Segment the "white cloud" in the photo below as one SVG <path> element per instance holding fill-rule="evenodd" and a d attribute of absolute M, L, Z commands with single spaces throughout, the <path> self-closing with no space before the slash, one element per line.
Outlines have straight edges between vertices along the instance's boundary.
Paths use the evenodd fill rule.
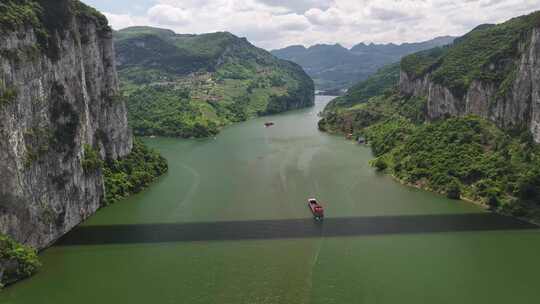
<path fill-rule="evenodd" d="M 305 15 L 308 19 L 313 25 L 337 27 L 343 24 L 345 19 L 341 11 L 333 7 L 323 11 L 318 8 L 313 8 L 307 11 Z"/>
<path fill-rule="evenodd" d="M 426 40 L 440 35 L 461 35 L 478 25 L 484 23 L 496 23 L 536 10 L 540 10 L 540 1 L 535 0 L 340 0 L 161 0 L 156 0 L 155 4 L 147 10 L 146 14 L 138 16 L 106 13 L 113 28 L 118 29 L 129 26 L 140 25 L 158 26 L 172 29 L 179 33 L 199 33 L 221 31 L 229 31 L 237 35 L 246 37 L 256 45 L 270 49 L 295 44 L 340 43 L 348 47 L 360 42 L 395 43 Z"/>
<path fill-rule="evenodd" d="M 190 17 L 190 11 L 176 6 L 164 4 L 160 4 L 150 8 L 147 13 L 149 20 L 157 24 L 160 24 L 172 26 L 177 26 L 186 25 L 191 22 Z"/>
<path fill-rule="evenodd" d="M 295 1 L 287 0 L 261 0 L 259 1 L 268 5 L 273 6 L 282 7 L 297 13 L 303 13 L 309 10 L 314 8 L 325 9 L 329 8 L 333 2 L 332 0 L 293 0 Z"/>
<path fill-rule="evenodd" d="M 134 16 L 126 14 L 115 14 L 104 12 L 104 14 L 107 18 L 111 26 L 115 29 L 121 29 L 127 27 L 142 25 L 150 25 L 148 18 L 139 16 Z"/>

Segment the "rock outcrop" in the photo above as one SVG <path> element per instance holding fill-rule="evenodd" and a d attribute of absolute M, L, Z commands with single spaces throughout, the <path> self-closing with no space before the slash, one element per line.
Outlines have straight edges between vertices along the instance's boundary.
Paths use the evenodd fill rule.
<path fill-rule="evenodd" d="M 527 19 L 534 21 L 532 28 L 524 28 L 518 35 L 516 44 L 510 48 L 494 51 L 491 55 L 493 59 L 491 63 L 481 65 L 480 77 L 475 77 L 473 72 L 468 74 L 473 76 L 462 93 L 456 93 L 451 87 L 447 86 L 434 75 L 445 64 L 456 58 L 457 51 L 452 54 L 454 48 L 461 47 L 455 45 L 449 48 L 448 54 L 438 58 L 432 66 L 424 73 L 415 73 L 403 68 L 403 61 L 399 88 L 402 94 L 427 97 L 427 114 L 429 121 L 450 116 L 462 116 L 473 114 L 495 122 L 499 127 L 507 129 L 529 129 L 535 141 L 540 144 L 540 14 L 536 13 L 531 15 L 514 19 L 508 22 L 509 26 Z M 466 43 L 476 37 L 469 35 L 455 43 Z M 481 76 L 486 74 L 498 76 L 494 79 Z M 501 31 L 496 26 L 481 30 L 488 31 L 492 28 Z M 509 52 L 508 56 L 502 55 L 504 51 Z M 475 67 L 471 61 L 471 70 Z M 488 63 L 490 58 L 485 58 Z M 467 47 L 474 44 L 470 43 Z"/>
<path fill-rule="evenodd" d="M 96 11 L 75 0 L 55 1 L 22 1 L 9 3 L 15 10 L 17 5 L 30 5 L 34 10 L 35 16 L 30 16 L 29 21 L 10 25 L 2 24 L 0 30 L 0 156 L 0 233 L 6 234 L 20 242 L 40 249 L 47 246 L 95 212 L 101 206 L 104 196 L 103 176 L 100 168 L 90 169 L 83 165 L 87 154 L 97 151 L 103 159 L 116 159 L 129 154 L 132 148 L 132 136 L 128 127 L 126 106 L 119 94 L 111 29 L 107 26 L 106 19 Z"/>

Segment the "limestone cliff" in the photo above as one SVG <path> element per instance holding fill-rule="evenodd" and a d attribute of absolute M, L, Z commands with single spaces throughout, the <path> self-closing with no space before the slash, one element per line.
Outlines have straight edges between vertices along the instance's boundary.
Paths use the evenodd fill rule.
<path fill-rule="evenodd" d="M 112 33 L 105 18 L 96 11 L 75 0 L 6 0 L 0 7 L 0 109 L 0 232 L 8 235 L 20 242 L 39 248 L 45 247 L 91 215 L 100 207 L 104 197 L 104 187 L 101 169 L 83 165 L 87 156 L 97 151 L 102 158 L 115 159 L 129 154 L 132 148 L 132 137 L 128 128 L 126 106 L 118 94 L 118 82 L 115 66 Z"/>
<path fill-rule="evenodd" d="M 507 129 L 529 129 L 536 142 L 540 143 L 540 12 L 513 19 L 503 24 L 481 26 L 459 39 L 451 46 L 409 56 L 403 60 L 400 81 L 400 90 L 403 94 L 427 97 L 427 119 L 434 120 L 450 116 L 463 116 L 469 114 L 474 114 L 494 122 L 500 127 Z"/>

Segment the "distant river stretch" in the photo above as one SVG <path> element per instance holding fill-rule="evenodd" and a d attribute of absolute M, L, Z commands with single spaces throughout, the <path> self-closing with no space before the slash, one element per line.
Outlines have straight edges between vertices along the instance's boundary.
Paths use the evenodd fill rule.
<path fill-rule="evenodd" d="M 170 172 L 147 191 L 103 210 L 42 255 L 44 266 L 36 276 L 0 292 L 0 303 L 12 304 L 65 303 L 89 304 L 124 303 L 136 304 L 195 303 L 245 304 L 270 303 L 334 303 L 345 304 L 368 303 L 452 303 L 517 303 L 540 303 L 540 233 L 515 220 L 489 214 L 468 203 L 452 201 L 438 195 L 402 186 L 386 176 L 375 173 L 368 163 L 373 157 L 369 148 L 317 131 L 317 115 L 331 98 L 318 96 L 316 107 L 249 121 L 226 128 L 216 139 L 188 140 L 159 138 L 145 140 L 149 145 L 157 149 L 169 160 Z M 325 206 L 326 218 L 323 223 L 314 223 L 307 205 L 309 197 L 317 197 Z M 275 121 L 275 126 L 265 129 L 264 121 Z"/>

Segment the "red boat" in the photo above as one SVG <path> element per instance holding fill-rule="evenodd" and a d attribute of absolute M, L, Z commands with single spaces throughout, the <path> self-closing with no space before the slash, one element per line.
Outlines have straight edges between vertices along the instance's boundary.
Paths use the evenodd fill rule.
<path fill-rule="evenodd" d="M 274 126 L 274 122 L 266 122 L 265 125 L 265 127 L 269 127 Z"/>
<path fill-rule="evenodd" d="M 322 220 L 324 217 L 324 210 L 322 206 L 318 203 L 316 199 L 309 199 L 308 202 L 308 206 L 310 209 L 313 215 L 315 220 Z"/>

